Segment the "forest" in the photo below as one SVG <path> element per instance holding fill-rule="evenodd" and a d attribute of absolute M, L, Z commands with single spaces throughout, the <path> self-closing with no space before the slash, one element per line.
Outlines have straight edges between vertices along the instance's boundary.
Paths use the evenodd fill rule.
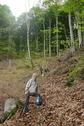
<path fill-rule="evenodd" d="M 17 18 L 13 15 L 11 10 L 9 6 L 0 4 L 0 126 L 84 126 L 84 0 L 39 0 L 38 4 L 27 11 L 27 6 L 25 5 L 25 11 Z M 39 109 L 35 107 L 34 99 L 31 97 L 30 104 L 30 109 L 28 113 L 20 115 L 22 109 L 23 103 L 25 100 L 25 93 L 24 95 L 25 86 L 27 82 L 34 72 L 39 73 L 38 82 L 43 102 Z M 11 113 L 11 116 L 9 112 L 3 113 L 4 106 L 6 99 L 11 98 L 17 98 L 17 96 L 21 103 L 16 111 L 15 107 Z"/>
<path fill-rule="evenodd" d="M 45 0 L 41 6 L 40 8 L 40 2 L 38 6 L 32 8 L 29 12 L 25 12 L 20 15 L 16 20 L 11 11 L 9 7 L 5 5 L 0 5 L 0 55 L 2 55 L 6 57 L 17 57 L 18 55 L 21 56 L 25 55 L 30 58 L 33 55 L 45 57 L 49 57 L 59 55 L 59 53 L 68 48 L 75 47 L 75 48 L 83 46 L 84 42 L 83 43 L 84 37 L 84 4 L 83 6 L 84 2 L 83 0 L 78 1 L 76 0 L 67 0 L 64 2 L 59 1 L 61 0 Z"/>

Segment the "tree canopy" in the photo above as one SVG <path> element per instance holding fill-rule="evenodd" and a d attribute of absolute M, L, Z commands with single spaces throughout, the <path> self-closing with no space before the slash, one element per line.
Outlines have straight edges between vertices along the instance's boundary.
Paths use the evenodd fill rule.
<path fill-rule="evenodd" d="M 28 48 L 26 47 L 28 46 L 27 41 L 27 24 L 30 20 L 29 33 L 29 40 L 31 53 L 36 52 L 34 53 L 38 53 L 43 56 L 43 51 L 45 56 L 49 55 L 48 54 L 50 49 L 51 49 L 51 55 L 55 55 L 59 52 L 67 48 L 71 48 L 70 47 L 73 42 L 75 47 L 77 46 L 81 47 L 81 45 L 84 45 L 84 19 L 84 2 L 83 0 L 77 1 L 79 0 L 65 0 L 64 2 L 60 0 L 44 0 L 42 5 L 41 6 L 39 5 L 35 7 L 34 7 L 28 12 L 26 12 L 20 15 L 16 21 L 10 9 L 7 5 L 0 5 L 0 39 L 1 41 L 5 39 L 7 41 L 11 41 L 9 42 L 0 42 L 4 46 L 8 44 L 6 43 L 9 43 L 7 48 L 9 48 L 9 44 L 11 49 L 13 47 L 16 53 L 18 54 L 23 52 L 24 54 L 26 53 Z"/>

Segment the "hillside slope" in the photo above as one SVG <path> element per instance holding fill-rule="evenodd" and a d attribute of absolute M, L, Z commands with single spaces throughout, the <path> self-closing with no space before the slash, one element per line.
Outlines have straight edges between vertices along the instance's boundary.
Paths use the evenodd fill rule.
<path fill-rule="evenodd" d="M 80 78 L 77 73 L 77 77 L 76 78 L 76 74 L 73 82 L 71 86 L 69 85 L 68 87 L 67 83 L 70 72 L 73 72 L 75 67 L 79 64 L 81 58 L 82 60 L 84 55 L 82 51 L 81 54 L 79 52 L 75 52 L 78 54 L 74 54 L 72 57 L 71 55 L 68 59 L 67 53 L 62 56 L 58 59 L 55 59 L 55 58 L 49 61 L 48 62 L 48 67 L 50 68 L 50 72 L 45 76 L 44 77 L 40 77 L 38 80 L 40 91 L 43 98 L 43 104 L 40 108 L 36 108 L 35 104 L 32 101 L 32 99 L 30 99 L 30 110 L 28 113 L 20 115 L 21 110 L 18 110 L 16 114 L 9 120 L 5 121 L 5 123 L 0 125 L 1 126 L 83 126 L 84 124 L 84 82 L 83 78 Z M 23 75 L 25 76 L 27 72 L 26 70 L 26 73 Z M 84 64 L 83 60 L 82 61 Z M 24 80 L 25 82 L 25 79 Z M 20 86 L 19 87 L 20 89 Z M 24 94 L 23 95 L 24 97 Z"/>

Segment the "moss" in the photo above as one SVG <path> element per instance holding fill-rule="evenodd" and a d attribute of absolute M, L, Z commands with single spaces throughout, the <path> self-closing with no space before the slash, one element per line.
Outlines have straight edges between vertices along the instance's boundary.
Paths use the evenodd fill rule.
<path fill-rule="evenodd" d="M 10 114 L 9 112 L 7 112 L 3 113 L 0 117 L 0 123 L 3 123 L 7 118 Z"/>
<path fill-rule="evenodd" d="M 68 79 L 67 80 L 67 84 L 65 85 L 70 86 L 72 86 L 74 83 L 76 79 L 84 79 L 84 59 L 80 59 L 78 64 L 75 65 L 73 69 L 72 67 L 69 71 Z"/>
<path fill-rule="evenodd" d="M 84 80 L 84 67 L 82 68 L 81 69 L 78 74 L 78 78 Z"/>

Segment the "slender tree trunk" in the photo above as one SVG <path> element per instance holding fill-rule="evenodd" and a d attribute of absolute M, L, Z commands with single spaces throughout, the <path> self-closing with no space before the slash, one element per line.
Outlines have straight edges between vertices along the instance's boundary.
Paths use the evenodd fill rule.
<path fill-rule="evenodd" d="M 23 47 L 22 44 L 22 36 L 20 36 L 20 52 L 21 52 L 23 48 L 21 47 Z"/>
<path fill-rule="evenodd" d="M 59 52 L 59 48 L 58 37 L 58 16 L 56 16 L 56 30 L 57 28 L 56 37 L 56 46 L 57 56 Z"/>
<path fill-rule="evenodd" d="M 31 57 L 30 50 L 29 37 L 29 26 L 27 24 L 27 43 L 28 53 L 28 57 L 31 63 L 32 69 L 33 67 L 33 62 Z"/>
<path fill-rule="evenodd" d="M 26 12 L 26 20 L 27 32 L 27 47 L 28 53 L 28 57 L 31 63 L 32 68 L 33 68 L 33 64 L 31 56 L 30 49 L 29 36 L 30 23 L 30 19 L 28 20 L 27 8 L 26 4 L 26 0 L 25 0 L 25 4 Z M 29 7 L 30 5 L 29 4 L 29 0 L 28 3 Z"/>
<path fill-rule="evenodd" d="M 84 30 L 82 34 L 83 38 L 82 41 L 83 47 L 84 45 Z"/>
<path fill-rule="evenodd" d="M 39 48 L 38 43 L 38 34 L 37 32 L 36 41 L 36 50 L 38 51 Z"/>
<path fill-rule="evenodd" d="M 51 19 L 49 19 L 49 57 L 51 57 Z"/>
<path fill-rule="evenodd" d="M 82 38 L 81 29 L 78 23 L 78 32 L 79 44 L 79 49 L 82 45 Z"/>
<path fill-rule="evenodd" d="M 78 10 L 76 13 L 76 17 L 75 15 L 76 19 L 78 31 L 78 35 L 79 43 L 79 49 L 82 45 L 82 37 L 81 26 L 79 25 L 80 21 L 80 18 Z"/>
<path fill-rule="evenodd" d="M 64 27 L 64 32 L 66 40 L 68 40 L 67 33 L 65 26 Z"/>
<path fill-rule="evenodd" d="M 11 38 L 10 27 L 9 29 L 9 37 L 8 48 L 8 49 L 10 53 L 11 45 Z"/>
<path fill-rule="evenodd" d="M 31 59 L 30 50 L 29 35 L 30 23 L 30 19 L 28 20 L 27 7 L 27 5 L 26 0 L 25 0 L 25 4 L 26 12 L 26 20 L 27 32 L 27 44 L 28 54 L 28 58 Z M 29 6 L 29 2 L 28 0 L 28 4 Z"/>
<path fill-rule="evenodd" d="M 27 42 L 28 54 L 29 59 L 31 59 L 30 50 L 29 37 L 29 29 L 27 25 Z"/>
<path fill-rule="evenodd" d="M 44 33 L 44 59 L 46 55 L 45 52 L 45 23 L 43 19 L 43 23 Z"/>
<path fill-rule="evenodd" d="M 70 34 L 71 44 L 71 48 L 74 47 L 74 39 L 72 26 L 71 15 L 70 11 L 68 17 L 69 15 L 68 19 L 69 17 L 69 26 Z"/>

